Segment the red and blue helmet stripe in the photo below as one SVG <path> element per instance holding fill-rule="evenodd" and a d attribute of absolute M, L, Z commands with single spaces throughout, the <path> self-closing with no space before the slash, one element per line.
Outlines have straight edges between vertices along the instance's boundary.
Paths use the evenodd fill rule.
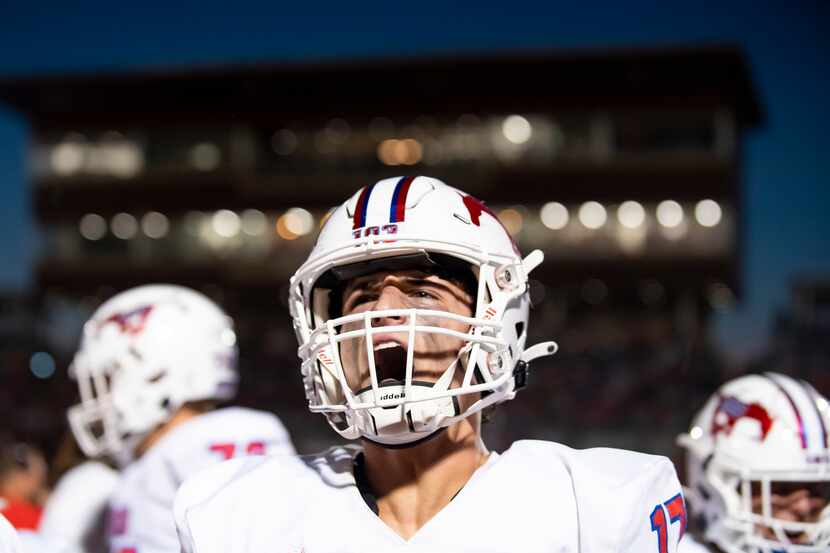
<path fill-rule="evenodd" d="M 388 223 L 397 223 L 405 221 L 407 199 L 410 188 L 417 176 L 407 176 L 399 178 L 392 192 L 390 205 L 388 209 L 389 216 Z M 372 184 L 363 188 L 359 194 L 353 217 L 353 229 L 364 228 L 367 224 L 367 216 L 373 191 L 375 190 L 376 184 Z M 382 186 L 392 184 L 381 181 Z"/>
<path fill-rule="evenodd" d="M 412 176 L 402 177 L 397 183 L 393 193 L 390 208 L 390 217 L 389 222 L 394 223 L 401 222 L 405 220 L 406 201 L 410 186 L 416 177 Z"/>
<path fill-rule="evenodd" d="M 373 184 L 363 188 L 358 199 L 353 219 L 353 229 L 357 229 L 366 226 L 366 217 L 370 198 L 375 185 Z"/>

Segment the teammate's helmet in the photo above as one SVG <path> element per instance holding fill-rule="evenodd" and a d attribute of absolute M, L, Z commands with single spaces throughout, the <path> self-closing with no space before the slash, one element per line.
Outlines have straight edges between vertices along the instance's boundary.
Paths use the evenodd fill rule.
<path fill-rule="evenodd" d="M 776 373 L 740 377 L 723 385 L 696 416 L 688 433 L 679 436 L 678 441 L 687 451 L 688 493 L 692 514 L 702 525 L 705 538 L 727 553 L 784 552 L 827 552 L 830 548 L 830 506 L 825 506 L 816 522 L 797 522 L 775 517 L 771 496 L 774 486 L 783 483 L 796 483 L 827 490 L 830 485 L 830 458 L 828 448 L 830 417 L 826 401 L 807 383 Z M 790 536 L 806 534 L 811 544 L 793 544 Z M 766 538 L 762 529 L 772 530 L 777 539 Z"/>
<path fill-rule="evenodd" d="M 93 457 L 105 454 L 124 462 L 130 460 L 135 448 L 148 433 L 167 420 L 186 402 L 215 399 L 220 400 L 230 399 L 235 394 L 238 377 L 236 370 L 237 349 L 232 320 L 210 299 L 191 289 L 170 285 L 145 285 L 122 292 L 104 303 L 84 325 L 81 343 L 70 368 L 70 375 L 78 381 L 81 402 L 68 410 L 68 417 L 74 436 L 86 455 Z"/>
<path fill-rule="evenodd" d="M 484 408 L 513 398 L 526 377 L 527 363 L 539 356 L 555 353 L 556 343 L 548 342 L 525 349 L 529 305 L 528 273 L 544 259 L 538 249 L 523 259 L 509 234 L 491 211 L 478 200 L 433 178 L 420 176 L 385 179 L 364 188 L 331 212 L 308 259 L 291 279 L 289 303 L 298 340 L 305 391 L 311 411 L 324 413 L 332 427 L 347 439 L 363 437 L 389 446 L 411 444 Z M 375 271 L 414 268 L 440 268 L 466 272 L 475 289 L 469 290 L 475 301 L 471 317 L 427 309 L 377 310 L 343 316 L 338 309 L 337 287 L 353 277 Z M 435 333 L 458 337 L 465 342 L 455 359 L 434 383 L 412 382 L 415 333 Z M 405 333 L 409 336 L 404 379 L 379 382 L 372 351 L 372 333 Z M 365 340 L 372 385 L 360 390 L 350 389 L 345 376 L 339 348 L 346 340 Z M 470 328 L 465 334 L 440 326 L 436 321 L 465 323 Z M 459 406 L 458 395 L 481 394 L 481 398 L 463 408 Z M 456 371 L 464 371 L 461 386 L 452 385 Z M 390 326 L 376 326 L 397 317 L 404 322 Z"/>

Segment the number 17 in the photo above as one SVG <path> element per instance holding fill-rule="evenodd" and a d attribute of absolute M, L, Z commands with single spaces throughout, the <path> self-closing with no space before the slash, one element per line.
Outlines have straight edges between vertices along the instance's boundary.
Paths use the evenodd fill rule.
<path fill-rule="evenodd" d="M 679 538 L 682 538 L 685 532 L 687 524 L 687 518 L 685 504 L 682 495 L 679 493 L 664 503 L 656 505 L 650 516 L 651 528 L 653 532 L 658 532 L 658 553 L 668 553 L 668 525 L 680 521 L 680 527 Z M 669 521 L 667 523 L 666 509 L 668 512 Z"/>

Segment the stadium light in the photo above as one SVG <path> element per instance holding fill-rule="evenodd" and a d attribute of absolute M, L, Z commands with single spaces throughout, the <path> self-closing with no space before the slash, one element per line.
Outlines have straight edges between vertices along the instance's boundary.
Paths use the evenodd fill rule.
<path fill-rule="evenodd" d="M 544 204 L 540 211 L 540 218 L 543 225 L 552 230 L 559 230 L 564 228 L 569 223 L 569 214 L 568 210 L 563 204 L 556 202 L 549 202 Z"/>
<path fill-rule="evenodd" d="M 169 230 L 169 220 L 165 215 L 159 212 L 152 211 L 147 213 L 142 217 L 141 226 L 142 230 L 147 237 L 154 239 L 158 239 L 166 236 Z"/>
<path fill-rule="evenodd" d="M 645 219 L 645 211 L 642 205 L 638 202 L 629 200 L 622 203 L 617 210 L 617 219 L 622 226 L 631 229 L 636 229 L 644 223 Z"/>
<path fill-rule="evenodd" d="M 210 171 L 218 167 L 221 160 L 221 152 L 218 146 L 209 142 L 204 142 L 196 145 L 191 149 L 190 156 L 190 162 L 193 167 L 200 171 Z"/>
<path fill-rule="evenodd" d="M 255 209 L 248 209 L 243 211 L 241 217 L 241 229 L 243 233 L 249 236 L 256 236 L 264 234 L 267 227 L 267 219 L 265 215 L 262 211 Z"/>
<path fill-rule="evenodd" d="M 79 223 L 79 232 L 85 239 L 93 241 L 99 240 L 105 236 L 107 231 L 107 225 L 106 220 L 101 216 L 90 212 L 82 217 Z"/>
<path fill-rule="evenodd" d="M 514 114 L 505 118 L 502 124 L 502 132 L 505 138 L 510 142 L 514 144 L 523 144 L 530 140 L 533 130 L 529 121 L 523 116 Z"/>
<path fill-rule="evenodd" d="M 657 205 L 656 215 L 659 223 L 663 226 L 669 228 L 673 228 L 678 226 L 683 222 L 684 214 L 682 206 L 677 202 L 673 200 L 666 200 Z"/>
<path fill-rule="evenodd" d="M 601 228 L 606 223 L 607 217 L 607 213 L 605 207 L 597 201 L 590 201 L 582 204 L 579 209 L 578 216 L 580 221 L 586 228 L 594 230 Z"/>
<path fill-rule="evenodd" d="M 722 215 L 722 211 L 720 206 L 716 201 L 709 199 L 704 199 L 697 203 L 695 209 L 695 218 L 700 225 L 706 227 L 714 227 L 721 221 Z"/>
<path fill-rule="evenodd" d="M 498 214 L 498 218 L 510 234 L 511 236 L 515 236 L 521 232 L 523 225 L 523 216 L 519 211 L 513 208 L 507 208 L 501 210 Z"/>
<path fill-rule="evenodd" d="M 113 235 L 120 239 L 125 240 L 131 239 L 136 235 L 138 228 L 138 224 L 135 217 L 127 213 L 122 212 L 115 215 L 112 219 L 110 225 Z"/>
<path fill-rule="evenodd" d="M 230 238 L 239 233 L 241 224 L 238 215 L 234 212 L 230 210 L 224 209 L 215 212 L 211 221 L 214 232 L 218 235 L 224 238 Z"/>

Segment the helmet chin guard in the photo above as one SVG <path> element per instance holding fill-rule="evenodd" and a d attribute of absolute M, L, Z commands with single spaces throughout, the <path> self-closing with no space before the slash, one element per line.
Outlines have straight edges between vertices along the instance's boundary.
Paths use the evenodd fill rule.
<path fill-rule="evenodd" d="M 522 259 L 509 234 L 494 215 L 480 201 L 429 176 L 386 179 L 365 188 L 331 213 L 309 258 L 291 278 L 289 303 L 300 347 L 301 371 L 310 411 L 323 413 L 335 431 L 349 439 L 364 438 L 389 447 L 410 446 L 489 406 L 512 399 L 524 382 L 526 366 L 534 358 L 556 352 L 556 343 L 549 342 L 525 349 L 529 308 L 528 273 L 544 259 L 539 250 Z M 379 309 L 343 315 L 338 310 L 340 285 L 359 275 L 414 269 L 437 275 L 468 275 L 473 301 L 471 316 L 410 304 L 393 309 Z M 425 376 L 417 358 L 425 352 L 414 351 L 429 335 L 458 344 L 454 359 Z M 391 377 L 387 367 L 378 367 L 376 348 L 405 347 L 405 364 L 402 359 Z M 343 358 L 344 351 L 359 351 L 364 361 Z M 388 341 L 391 334 L 395 343 L 376 344 L 377 335 Z"/>

